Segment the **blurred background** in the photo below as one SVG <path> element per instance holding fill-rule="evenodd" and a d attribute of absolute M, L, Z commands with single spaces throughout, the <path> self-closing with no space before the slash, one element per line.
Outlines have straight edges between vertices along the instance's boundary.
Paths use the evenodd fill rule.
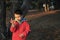
<path fill-rule="evenodd" d="M 10 22 L 9 24 L 10 18 L 14 17 L 13 16 L 14 10 L 19 9 L 23 10 L 24 16 L 28 21 L 29 25 L 30 23 L 31 28 L 31 32 L 28 37 L 27 40 L 60 40 L 60 2 L 59 4 L 60 0 L 0 0 L 0 40 L 11 40 L 11 33 L 9 29 L 10 27 Z"/>

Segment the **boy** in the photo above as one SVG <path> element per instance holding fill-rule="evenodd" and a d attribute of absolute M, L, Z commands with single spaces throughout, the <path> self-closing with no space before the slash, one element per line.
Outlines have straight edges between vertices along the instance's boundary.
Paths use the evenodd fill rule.
<path fill-rule="evenodd" d="M 14 12 L 14 16 L 15 20 L 10 19 L 12 20 L 10 21 L 11 25 L 10 30 L 12 33 L 12 40 L 26 40 L 27 37 L 29 32 L 30 32 L 30 27 L 26 20 L 23 18 L 22 17 L 23 15 L 21 10 L 17 10 Z"/>

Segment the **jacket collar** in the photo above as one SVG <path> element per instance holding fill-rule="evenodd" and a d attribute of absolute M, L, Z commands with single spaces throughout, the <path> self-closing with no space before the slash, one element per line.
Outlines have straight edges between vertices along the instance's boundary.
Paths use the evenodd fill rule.
<path fill-rule="evenodd" d="M 20 24 L 25 21 L 26 21 L 26 18 L 23 18 L 19 21 L 15 19 L 15 21 L 16 21 Z"/>

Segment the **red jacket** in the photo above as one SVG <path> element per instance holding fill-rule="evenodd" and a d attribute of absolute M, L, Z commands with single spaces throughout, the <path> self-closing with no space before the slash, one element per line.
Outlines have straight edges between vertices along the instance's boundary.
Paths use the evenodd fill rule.
<path fill-rule="evenodd" d="M 25 21 L 20 24 L 17 22 L 16 21 L 16 26 L 14 27 L 10 27 L 10 31 L 12 32 L 12 40 L 26 40 L 26 38 L 30 30 L 30 27 L 28 23 L 26 22 L 28 21 Z M 20 34 L 24 34 L 24 38 L 19 37 Z"/>

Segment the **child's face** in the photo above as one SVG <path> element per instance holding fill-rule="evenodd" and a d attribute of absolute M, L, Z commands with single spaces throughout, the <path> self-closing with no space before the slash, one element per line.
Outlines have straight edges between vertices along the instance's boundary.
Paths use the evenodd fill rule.
<path fill-rule="evenodd" d="M 21 20 L 21 15 L 17 14 L 14 14 L 15 19 L 19 21 Z"/>

